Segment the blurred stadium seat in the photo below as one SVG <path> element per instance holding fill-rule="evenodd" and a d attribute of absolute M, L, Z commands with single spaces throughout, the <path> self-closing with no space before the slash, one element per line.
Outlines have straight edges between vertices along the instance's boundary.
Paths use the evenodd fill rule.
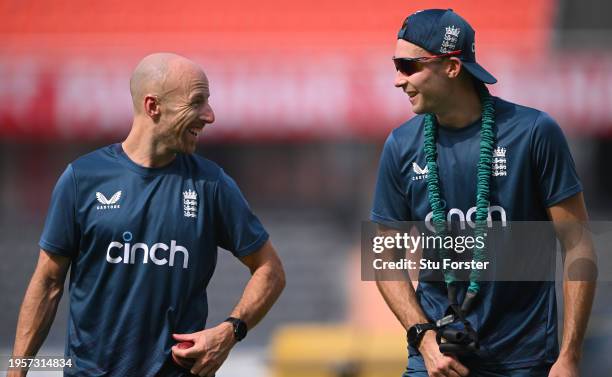
<path fill-rule="evenodd" d="M 405 340 L 395 332 L 365 331 L 359 328 L 342 325 L 297 324 L 280 327 L 271 341 L 270 364 L 272 377 L 396 377 L 400 375 L 405 367 L 407 357 Z"/>
<path fill-rule="evenodd" d="M 404 97 L 392 88 L 393 70 L 390 59 L 395 34 L 405 15 L 425 7 L 451 7 L 468 19 L 477 31 L 477 53 L 482 64 L 499 79 L 500 84 L 492 87 L 494 92 L 508 99 L 543 109 L 559 119 L 565 130 L 582 135 L 610 134 L 612 120 L 611 92 L 612 60 L 609 49 L 594 48 L 596 60 L 587 54 L 559 54 L 554 48 L 561 32 L 556 31 L 557 3 L 553 0 L 488 1 L 484 0 L 403 2 L 395 0 L 381 0 L 373 8 L 368 0 L 299 2 L 239 0 L 217 2 L 183 1 L 179 9 L 164 2 L 120 1 L 85 3 L 63 0 L 47 2 L 47 7 L 36 1 L 5 1 L 0 3 L 0 120 L 0 137 L 72 140 L 112 138 L 124 135 L 131 113 L 127 82 L 130 71 L 142 56 L 156 50 L 176 51 L 194 58 L 206 68 L 211 80 L 213 105 L 217 114 L 217 123 L 206 136 L 210 140 L 343 140 L 361 138 L 383 139 L 390 130 L 411 115 Z"/>

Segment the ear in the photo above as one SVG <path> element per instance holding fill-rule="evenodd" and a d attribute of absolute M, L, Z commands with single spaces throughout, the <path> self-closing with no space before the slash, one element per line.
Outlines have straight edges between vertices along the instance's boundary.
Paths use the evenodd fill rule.
<path fill-rule="evenodd" d="M 150 117 L 155 120 L 157 120 L 161 114 L 160 107 L 160 101 L 158 96 L 152 95 L 146 95 L 144 98 L 144 112 Z"/>
<path fill-rule="evenodd" d="M 445 69 L 446 74 L 450 78 L 457 78 L 459 75 L 462 69 L 462 63 L 460 59 L 455 57 L 450 57 L 447 62 Z"/>

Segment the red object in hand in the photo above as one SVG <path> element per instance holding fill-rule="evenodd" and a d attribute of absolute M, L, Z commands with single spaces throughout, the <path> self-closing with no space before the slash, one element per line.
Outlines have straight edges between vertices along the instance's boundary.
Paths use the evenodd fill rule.
<path fill-rule="evenodd" d="M 194 362 L 192 359 L 183 358 L 175 356 L 173 352 L 172 354 L 172 358 L 175 363 L 180 366 L 186 369 L 190 369 Z M 191 347 L 195 344 L 194 343 L 190 341 L 186 341 L 176 344 L 176 346 L 180 349 L 186 349 Z"/>

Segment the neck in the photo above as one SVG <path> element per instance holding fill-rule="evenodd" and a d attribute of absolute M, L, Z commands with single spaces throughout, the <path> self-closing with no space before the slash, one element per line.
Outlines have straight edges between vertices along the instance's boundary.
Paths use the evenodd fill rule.
<path fill-rule="evenodd" d="M 463 128 L 473 123 L 481 117 L 482 108 L 479 96 L 477 92 L 470 83 L 470 85 L 459 90 L 450 93 L 448 102 L 444 107 L 444 111 L 436 111 L 435 115 L 439 124 L 443 126 L 458 129 Z"/>
<path fill-rule="evenodd" d="M 165 166 L 174 160 L 176 153 L 168 149 L 163 143 L 158 140 L 152 131 L 154 126 L 153 124 L 144 124 L 135 117 L 129 134 L 122 144 L 123 150 L 130 159 L 135 163 L 141 166 L 149 168 L 156 168 Z"/>

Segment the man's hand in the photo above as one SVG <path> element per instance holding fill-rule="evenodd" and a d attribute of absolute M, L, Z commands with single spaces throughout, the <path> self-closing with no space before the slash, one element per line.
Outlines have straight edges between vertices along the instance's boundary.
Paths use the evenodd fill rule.
<path fill-rule="evenodd" d="M 27 371 L 23 370 L 13 369 L 9 369 L 6 375 L 8 377 L 24 377 L 27 375 Z"/>
<path fill-rule="evenodd" d="M 173 338 L 179 342 L 191 341 L 195 344 L 192 347 L 185 349 L 178 348 L 176 345 L 172 347 L 172 354 L 179 358 L 193 359 L 194 363 L 190 370 L 191 373 L 202 377 L 212 377 L 221 366 L 228 356 L 231 349 L 236 343 L 233 333 L 233 325 L 227 322 L 223 322 L 216 327 L 189 334 L 173 334 Z"/>
<path fill-rule="evenodd" d="M 239 318 L 246 323 L 250 331 L 264 316 L 279 296 L 285 285 L 285 277 L 281 262 L 269 239 L 259 250 L 240 258 L 241 262 L 248 267 L 252 275 L 247 284 L 240 300 L 230 314 L 230 317 Z M 236 343 L 232 323 L 224 322 L 213 328 L 190 334 L 173 334 L 174 339 L 178 342 L 194 342 L 193 347 L 182 349 L 175 345 L 171 348 L 174 356 L 181 360 L 181 364 L 187 365 L 187 361 L 182 359 L 192 359 L 194 363 L 190 370 L 192 374 L 209 377 L 213 376 L 227 358 L 231 349 Z"/>
<path fill-rule="evenodd" d="M 438 344 L 435 339 L 435 333 L 432 331 L 428 331 L 422 340 L 419 350 L 423 356 L 426 368 L 430 377 L 467 377 L 470 371 L 454 357 L 445 355 L 440 353 Z"/>
<path fill-rule="evenodd" d="M 579 377 L 578 366 L 577 362 L 568 357 L 560 356 L 557 360 L 553 365 L 549 373 L 549 377 Z"/>

